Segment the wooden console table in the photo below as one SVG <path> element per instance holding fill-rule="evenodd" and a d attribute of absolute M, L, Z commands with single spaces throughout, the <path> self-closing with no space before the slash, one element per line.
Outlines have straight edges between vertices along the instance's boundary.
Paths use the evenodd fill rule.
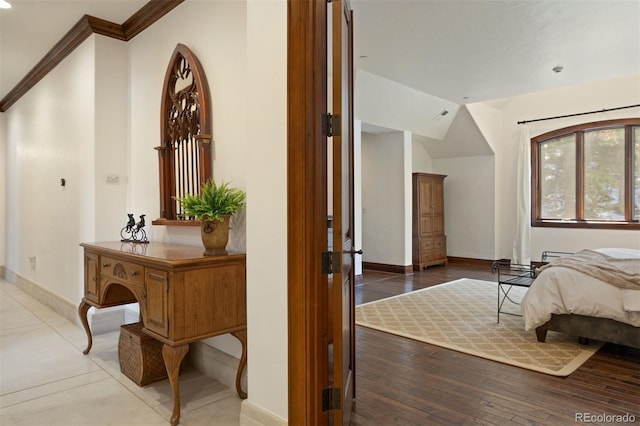
<path fill-rule="evenodd" d="M 102 308 L 138 302 L 145 333 L 164 343 L 162 353 L 172 389 L 174 404 L 170 425 L 178 425 L 180 417 L 179 368 L 189 348 L 188 343 L 227 333 L 233 334 L 242 344 L 242 354 L 236 377 L 236 391 L 243 400 L 248 395 L 241 388 L 241 377 L 246 365 L 247 355 L 246 306 L 246 254 L 229 254 L 217 256 L 202 256 L 203 248 L 159 243 L 139 244 L 118 242 L 80 243 L 84 250 L 84 296 L 78 310 L 80 318 L 88 337 L 88 345 L 83 353 L 88 354 L 92 345 L 92 337 L 87 318 L 89 307 Z"/>

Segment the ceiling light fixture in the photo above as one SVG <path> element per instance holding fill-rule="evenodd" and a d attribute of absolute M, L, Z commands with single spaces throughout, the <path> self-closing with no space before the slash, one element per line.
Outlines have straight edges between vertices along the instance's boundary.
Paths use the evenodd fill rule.
<path fill-rule="evenodd" d="M 10 9 L 12 7 L 10 3 L 5 0 L 0 0 L 0 9 Z"/>
<path fill-rule="evenodd" d="M 552 70 L 554 73 L 558 73 L 562 72 L 563 68 L 564 67 L 559 65 L 554 67 L 553 66 Z"/>

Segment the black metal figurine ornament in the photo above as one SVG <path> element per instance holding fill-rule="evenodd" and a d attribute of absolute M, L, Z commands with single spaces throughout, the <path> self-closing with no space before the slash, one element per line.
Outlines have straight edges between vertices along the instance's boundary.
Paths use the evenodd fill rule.
<path fill-rule="evenodd" d="M 121 237 L 121 242 L 145 243 L 149 243 L 146 235 L 146 231 L 143 229 L 145 225 L 145 215 L 140 215 L 140 220 L 136 222 L 133 214 L 128 214 L 128 221 L 125 227 L 122 228 L 120 233 Z"/>

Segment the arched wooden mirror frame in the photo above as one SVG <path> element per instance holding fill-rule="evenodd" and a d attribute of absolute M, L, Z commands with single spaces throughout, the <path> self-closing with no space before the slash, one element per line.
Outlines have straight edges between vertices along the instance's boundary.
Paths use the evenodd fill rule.
<path fill-rule="evenodd" d="M 161 145 L 155 148 L 158 152 L 159 162 L 160 204 L 160 218 L 153 221 L 154 225 L 198 225 L 198 222 L 181 216 L 180 206 L 173 197 L 183 197 L 188 194 L 198 194 L 203 183 L 212 176 L 211 146 L 212 134 L 211 104 L 209 86 L 200 61 L 186 45 L 178 44 L 173 53 L 166 72 L 163 87 L 160 125 L 161 129 Z"/>

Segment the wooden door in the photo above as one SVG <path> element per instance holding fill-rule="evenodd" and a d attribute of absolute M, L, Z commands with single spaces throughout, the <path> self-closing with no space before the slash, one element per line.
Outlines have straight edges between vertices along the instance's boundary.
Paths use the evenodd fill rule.
<path fill-rule="evenodd" d="M 332 179 L 333 205 L 333 250 L 341 252 L 340 270 L 333 274 L 332 294 L 329 301 L 333 341 L 332 355 L 333 369 L 330 380 L 337 396 L 339 388 L 340 398 L 339 408 L 335 408 L 331 416 L 333 425 L 349 424 L 353 399 L 355 395 L 355 364 L 354 261 L 355 252 L 354 248 L 353 175 L 353 76 L 352 49 L 352 14 L 347 0 L 334 0 L 331 4 L 332 65 L 333 69 L 332 94 L 332 105 L 333 115 L 338 117 L 340 125 L 334 129 L 332 141 L 333 167 Z"/>
<path fill-rule="evenodd" d="M 323 410 L 323 395 L 329 384 L 328 349 L 328 276 L 323 274 L 323 253 L 327 251 L 327 137 L 323 132 L 323 114 L 327 112 L 327 11 L 332 4 L 319 0 L 288 0 L 288 73 L 287 167 L 288 183 L 287 195 L 288 283 L 288 355 L 289 375 L 288 422 L 292 425 L 327 425 L 328 412 Z"/>
<path fill-rule="evenodd" d="M 329 111 L 336 113 L 343 110 L 345 101 L 347 107 L 341 121 L 347 120 L 336 140 L 328 139 L 324 131 L 323 113 L 328 112 L 328 97 L 327 82 L 327 58 L 337 54 L 340 64 L 336 74 L 342 76 L 344 69 L 351 70 L 351 43 L 346 50 L 338 43 L 339 51 L 327 50 L 327 30 L 331 30 L 326 20 L 336 12 L 341 29 L 337 35 L 337 40 L 352 40 L 350 10 L 341 0 L 330 2 L 315 0 L 288 0 L 288 99 L 288 255 L 289 381 L 289 424 L 302 425 L 326 425 L 329 417 L 332 423 L 341 424 L 349 417 L 354 386 L 354 374 L 353 313 L 343 316 L 343 311 L 353 312 L 353 277 L 351 247 L 352 236 L 352 204 L 348 204 L 347 224 L 343 232 L 342 217 L 342 200 L 347 198 L 352 186 L 346 184 L 346 193 L 342 189 L 343 176 L 341 171 L 336 180 L 331 168 L 332 189 L 340 187 L 339 197 L 334 193 L 330 198 L 331 202 L 339 200 L 339 206 L 333 206 L 334 224 L 333 250 L 339 254 L 344 267 L 332 276 L 334 290 L 329 295 L 327 275 L 323 275 L 325 257 L 323 252 L 327 251 L 327 219 L 328 191 L 327 142 L 339 144 L 340 168 L 342 172 L 342 141 L 352 142 L 352 73 L 347 77 L 345 86 L 342 77 L 338 78 L 340 97 L 335 102 L 337 108 Z M 340 389 L 336 399 L 341 408 L 333 411 L 324 410 L 329 383 Z M 333 327 L 331 339 L 327 328 L 329 316 Z M 333 365 L 329 367 L 329 346 Z M 347 262 L 342 259 L 343 255 L 351 257 Z M 341 96 L 348 86 L 347 97 Z M 335 393 L 329 392 L 331 403 Z M 348 62 L 341 60 L 345 55 L 349 58 Z M 336 40 L 336 34 L 332 31 L 332 38 Z"/>

